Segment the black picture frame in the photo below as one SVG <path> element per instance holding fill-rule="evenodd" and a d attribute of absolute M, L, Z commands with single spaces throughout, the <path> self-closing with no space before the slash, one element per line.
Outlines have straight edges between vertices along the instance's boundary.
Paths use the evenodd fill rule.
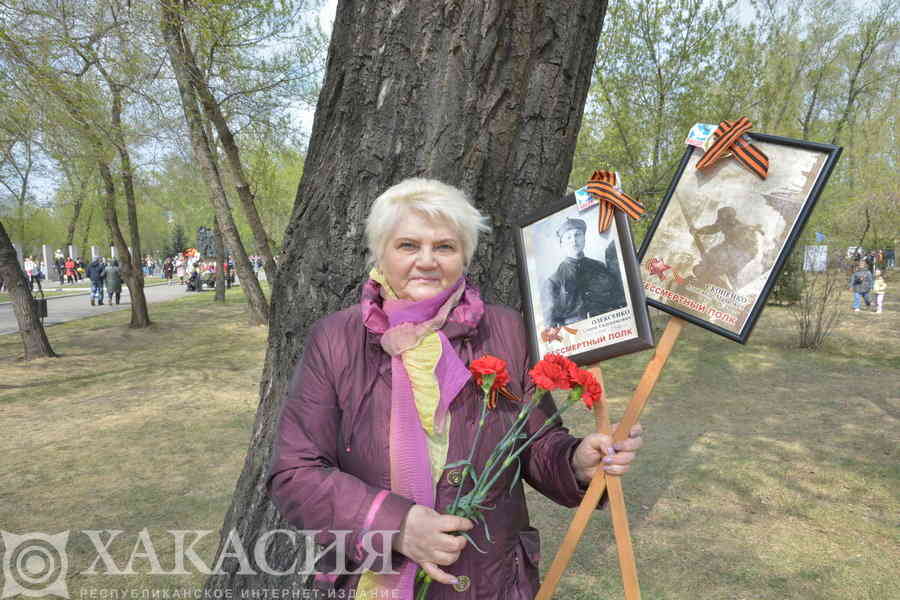
<path fill-rule="evenodd" d="M 784 266 L 841 154 L 842 147 L 759 133 L 749 133 L 752 142 L 770 158 L 768 177 L 764 180 L 743 167 L 732 157 L 723 157 L 708 169 L 698 170 L 694 166 L 703 154 L 703 149 L 688 146 L 664 198 L 638 252 L 645 293 L 649 305 L 742 344 L 746 343 Z"/>
<path fill-rule="evenodd" d="M 549 353 L 562 354 L 580 365 L 590 365 L 610 358 L 648 349 L 654 345 L 648 310 L 645 301 L 632 237 L 627 216 L 618 209 L 608 231 L 601 235 L 596 227 L 600 208 L 596 204 L 585 210 L 579 209 L 574 194 L 570 194 L 524 217 L 515 227 L 515 234 L 520 284 L 531 359 L 533 364 Z M 542 295 L 542 290 L 549 290 L 553 286 L 548 273 L 558 274 L 562 263 L 562 250 L 553 251 L 553 244 L 561 245 L 561 238 L 548 237 L 570 219 L 582 219 L 586 223 L 584 257 L 589 261 L 579 263 L 597 276 L 589 279 L 592 287 L 583 294 L 599 292 L 603 299 L 589 305 L 600 313 L 573 322 L 548 324 L 545 316 L 551 305 Z M 549 341 L 540 334 L 555 331 Z M 618 282 L 618 286 L 602 285 L 609 281 Z M 604 254 L 603 261 L 597 260 L 601 248 Z M 604 312 L 603 306 L 616 307 Z M 579 313 L 568 318 L 579 318 L 583 314 Z M 625 305 L 620 307 L 623 296 Z M 604 271 L 598 265 L 602 262 Z"/>

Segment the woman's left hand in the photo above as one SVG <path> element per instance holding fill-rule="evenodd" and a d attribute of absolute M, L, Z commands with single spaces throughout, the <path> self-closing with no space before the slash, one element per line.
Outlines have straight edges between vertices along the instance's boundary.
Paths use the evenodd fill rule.
<path fill-rule="evenodd" d="M 585 437 L 576 449 L 572 458 L 572 465 L 577 479 L 584 484 L 590 483 L 598 468 L 602 467 L 607 474 L 614 475 L 622 475 L 628 471 L 637 451 L 642 445 L 642 426 L 638 423 L 631 428 L 628 438 L 620 442 L 613 443 L 613 436 L 599 433 L 592 433 Z M 618 424 L 616 424 L 613 429 L 614 434 Z"/>

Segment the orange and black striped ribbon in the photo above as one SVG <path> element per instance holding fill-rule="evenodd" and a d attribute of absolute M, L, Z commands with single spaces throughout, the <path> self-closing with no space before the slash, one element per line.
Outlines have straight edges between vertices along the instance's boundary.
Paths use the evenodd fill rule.
<path fill-rule="evenodd" d="M 741 163 L 762 179 L 766 179 L 769 166 L 768 157 L 759 149 L 753 145 L 748 137 L 744 135 L 752 127 L 752 123 L 744 116 L 736 121 L 721 121 L 713 135 L 716 139 L 695 166 L 699 169 L 704 169 L 712 165 L 726 153 L 730 151 Z"/>
<path fill-rule="evenodd" d="M 599 232 L 601 233 L 607 230 L 612 222 L 615 208 L 622 210 L 632 218 L 637 219 L 645 212 L 645 208 L 638 202 L 616 188 L 616 173 L 609 171 L 597 170 L 592 175 L 587 184 L 587 191 L 591 196 L 599 201 L 600 214 L 599 221 Z"/>

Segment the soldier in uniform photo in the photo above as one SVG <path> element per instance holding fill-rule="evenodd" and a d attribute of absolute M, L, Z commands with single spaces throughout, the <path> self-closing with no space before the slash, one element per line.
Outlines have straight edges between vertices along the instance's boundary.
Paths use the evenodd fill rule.
<path fill-rule="evenodd" d="M 739 278 L 740 273 L 756 256 L 759 248 L 758 237 L 763 234 L 762 228 L 757 225 L 747 225 L 737 218 L 736 210 L 732 207 L 727 206 L 718 209 L 715 223 L 695 229 L 689 225 L 689 229 L 694 237 L 702 257 L 699 264 L 694 267 L 694 274 L 698 282 L 711 284 L 731 290 L 737 290 L 741 285 Z M 721 242 L 706 251 L 699 236 L 716 234 L 721 233 L 723 237 Z"/>
<path fill-rule="evenodd" d="M 618 265 L 617 253 L 613 242 L 608 245 L 605 255 L 605 263 L 584 255 L 585 237 L 587 226 L 584 220 L 569 217 L 559 228 L 556 233 L 560 246 L 567 255 L 544 284 L 545 327 L 558 327 L 567 325 L 623 307 L 627 304 Z"/>

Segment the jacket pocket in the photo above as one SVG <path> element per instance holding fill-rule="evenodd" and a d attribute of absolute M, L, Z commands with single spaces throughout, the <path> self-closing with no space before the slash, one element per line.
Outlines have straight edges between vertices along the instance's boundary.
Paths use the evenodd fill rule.
<path fill-rule="evenodd" d="M 514 552 L 515 568 L 514 584 L 511 597 L 517 600 L 533 600 L 539 589 L 540 539 L 539 531 L 531 526 L 519 532 L 519 539 Z"/>

